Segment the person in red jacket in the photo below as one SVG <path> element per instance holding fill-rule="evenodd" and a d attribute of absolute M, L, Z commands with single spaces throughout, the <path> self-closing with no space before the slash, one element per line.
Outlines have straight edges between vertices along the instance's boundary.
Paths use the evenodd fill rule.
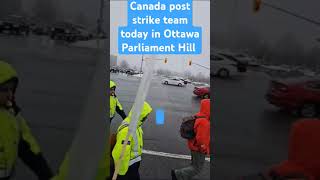
<path fill-rule="evenodd" d="M 176 169 L 171 171 L 172 180 L 181 180 L 192 179 L 192 178 L 200 173 L 204 165 L 205 161 L 205 157 L 210 154 L 210 99 L 203 99 L 200 104 L 200 111 L 194 115 L 198 117 L 200 117 L 196 119 L 194 126 L 195 138 L 188 140 L 188 146 L 191 151 L 192 161 L 190 165 L 184 168 L 180 169 Z"/>

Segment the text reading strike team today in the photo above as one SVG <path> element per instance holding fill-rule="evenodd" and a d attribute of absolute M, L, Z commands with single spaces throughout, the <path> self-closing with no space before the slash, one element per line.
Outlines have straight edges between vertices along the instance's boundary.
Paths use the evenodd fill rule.
<path fill-rule="evenodd" d="M 138 43 L 137 45 L 131 46 L 126 43 L 123 43 L 121 49 L 123 52 L 126 50 L 130 52 L 140 51 L 141 52 L 170 52 L 181 51 L 194 52 L 196 48 L 194 43 L 186 43 L 178 44 L 178 47 L 175 47 L 173 44 L 165 46 L 150 46 L 143 43 Z M 175 11 L 191 11 L 191 4 L 187 2 L 187 3 L 178 4 L 176 3 L 165 5 L 167 4 L 163 4 L 159 1 L 153 4 L 143 3 L 137 3 L 136 1 L 132 1 L 129 5 L 131 11 L 167 11 L 171 13 Z M 188 18 L 169 18 L 165 16 L 161 18 L 155 18 L 148 15 L 144 17 L 139 16 L 132 18 L 131 23 L 134 24 L 144 25 L 149 24 L 189 24 Z M 200 36 L 199 32 L 187 32 L 176 30 L 168 29 L 163 30 L 163 38 L 199 38 Z M 140 32 L 135 29 L 134 31 L 130 32 L 126 32 L 122 30 L 120 33 L 122 38 L 137 38 L 145 40 L 150 36 L 153 38 L 161 38 L 160 35 L 158 37 L 148 34 L 148 32 Z"/>
<path fill-rule="evenodd" d="M 135 1 L 132 1 L 129 6 L 131 11 L 154 11 L 152 10 L 161 11 L 168 11 L 171 13 L 175 11 L 190 11 L 191 9 L 191 5 L 190 3 L 176 4 L 170 4 L 169 3 L 168 8 L 166 4 L 161 4 L 160 1 L 154 4 L 145 4 L 147 3 L 140 4 Z M 161 24 L 161 19 L 150 16 L 141 17 L 137 16 L 137 17 L 132 18 L 132 24 Z M 188 18 L 168 18 L 164 16 L 162 19 L 164 24 L 188 24 Z"/>

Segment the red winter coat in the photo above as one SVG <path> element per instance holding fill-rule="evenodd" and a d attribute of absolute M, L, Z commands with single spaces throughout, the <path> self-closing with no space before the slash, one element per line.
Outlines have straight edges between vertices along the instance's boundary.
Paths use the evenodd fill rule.
<path fill-rule="evenodd" d="M 305 120 L 301 120 L 294 123 L 290 132 L 289 146 L 288 159 L 277 165 L 271 168 L 270 173 L 275 174 L 281 176 L 285 176 L 297 174 L 300 174 L 308 177 L 308 180 L 320 180 L 320 146 L 319 142 L 320 136 L 320 119 L 307 119 Z"/>
<path fill-rule="evenodd" d="M 209 154 L 210 152 L 210 99 L 202 99 L 200 107 L 200 111 L 194 115 L 198 116 L 202 116 L 206 118 L 198 118 L 195 123 L 194 128 L 195 133 L 196 135 L 194 139 L 188 140 L 188 146 L 191 151 L 202 152 L 200 153 Z"/>

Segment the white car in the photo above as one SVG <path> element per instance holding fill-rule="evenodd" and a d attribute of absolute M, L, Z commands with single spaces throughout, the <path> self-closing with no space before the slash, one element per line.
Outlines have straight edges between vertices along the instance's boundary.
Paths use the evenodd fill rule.
<path fill-rule="evenodd" d="M 181 87 L 185 85 L 184 81 L 180 79 L 176 78 L 166 78 L 168 79 L 163 79 L 162 82 L 163 84 L 168 85 L 176 85 Z"/>
<path fill-rule="evenodd" d="M 217 54 L 213 54 L 215 55 L 211 55 L 210 61 L 211 63 L 211 73 L 213 73 L 213 75 L 216 75 L 220 77 L 225 78 L 237 73 L 238 73 L 238 69 L 237 64 L 236 62 L 222 56 Z"/>

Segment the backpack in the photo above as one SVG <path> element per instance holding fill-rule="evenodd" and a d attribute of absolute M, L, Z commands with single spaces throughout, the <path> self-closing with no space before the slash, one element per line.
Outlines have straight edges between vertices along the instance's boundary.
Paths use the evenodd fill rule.
<path fill-rule="evenodd" d="M 194 126 L 196 119 L 200 118 L 204 118 L 205 117 L 195 116 L 187 116 L 189 117 L 184 117 L 182 120 L 182 122 L 180 128 L 180 134 L 182 138 L 187 139 L 189 140 L 194 138 L 196 135 L 194 131 Z"/>

